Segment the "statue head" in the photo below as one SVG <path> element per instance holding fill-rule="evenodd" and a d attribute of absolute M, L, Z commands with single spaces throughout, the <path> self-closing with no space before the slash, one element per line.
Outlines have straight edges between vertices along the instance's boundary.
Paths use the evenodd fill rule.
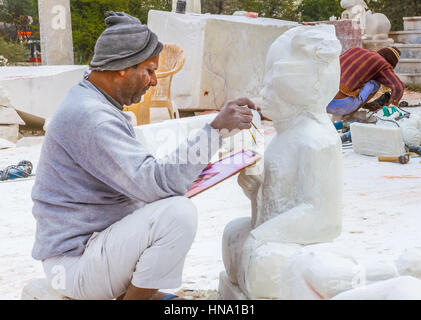
<path fill-rule="evenodd" d="M 289 119 L 303 112 L 320 113 L 326 113 L 326 107 L 338 92 L 340 80 L 340 67 L 339 58 L 342 47 L 335 34 L 335 26 L 322 24 L 314 26 L 301 26 L 291 29 L 276 39 L 271 46 L 267 55 L 264 87 L 260 93 L 262 100 L 262 110 L 264 115 L 277 122 Z"/>
<path fill-rule="evenodd" d="M 368 7 L 364 0 L 341 0 L 340 4 L 343 9 L 349 9 L 357 5 L 361 5 L 362 6 L 366 9 L 368 9 Z"/>

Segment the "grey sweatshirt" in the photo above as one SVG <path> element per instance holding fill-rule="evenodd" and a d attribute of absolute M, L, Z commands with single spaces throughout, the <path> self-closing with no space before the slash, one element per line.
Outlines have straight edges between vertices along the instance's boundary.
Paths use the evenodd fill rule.
<path fill-rule="evenodd" d="M 130 118 L 115 106 L 91 83 L 86 78 L 73 87 L 59 105 L 50 122 L 46 133 L 38 166 L 36 170 L 36 180 L 32 191 L 33 213 L 37 223 L 35 239 L 32 255 L 34 259 L 41 260 L 62 254 L 74 256 L 82 254 L 89 237 L 95 232 L 99 232 L 146 204 L 171 196 L 184 195 L 191 184 L 206 166 L 214 153 L 219 149 L 221 142 L 218 132 L 207 123 L 195 137 L 187 140 L 172 154 L 163 159 L 157 159 L 147 152 L 140 142 L 135 139 L 135 134 L 130 122 Z M 190 154 L 186 162 L 185 156 L 180 164 L 175 161 L 180 154 Z M 201 154 L 196 150 L 204 150 Z"/>

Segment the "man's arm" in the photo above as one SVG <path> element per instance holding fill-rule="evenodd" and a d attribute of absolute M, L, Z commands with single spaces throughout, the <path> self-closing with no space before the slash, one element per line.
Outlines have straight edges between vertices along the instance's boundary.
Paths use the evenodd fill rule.
<path fill-rule="evenodd" d="M 211 158 L 220 148 L 221 138 L 218 131 L 223 129 L 232 130 L 236 128 L 243 129 L 250 128 L 252 114 L 249 108 L 257 108 L 249 100 L 240 99 L 228 103 L 210 125 L 205 125 L 195 137 L 189 139 L 178 147 L 174 152 L 162 159 L 157 159 L 147 152 L 140 142 L 133 138 L 128 127 L 116 118 L 102 123 L 90 131 L 90 136 L 85 138 L 82 155 L 77 160 L 79 165 L 95 177 L 119 192 L 131 198 L 143 201 L 147 203 L 172 196 L 184 195 L 191 184 L 207 165 Z"/>
<path fill-rule="evenodd" d="M 78 160 L 80 165 L 93 176 L 117 191 L 131 198 L 149 203 L 157 200 L 177 195 L 184 195 L 191 183 L 201 172 L 207 164 L 212 156 L 220 148 L 220 140 L 219 133 L 208 124 L 201 129 L 196 137 L 188 139 L 185 143 L 181 144 L 178 149 L 164 158 L 158 159 L 149 154 L 141 143 L 131 136 L 129 130 L 116 119 L 102 123 L 96 127 L 87 144 L 87 155 L 85 159 Z"/>
<path fill-rule="evenodd" d="M 392 93 L 391 96 L 390 103 L 397 106 L 402 98 L 402 97 L 404 93 L 405 86 L 398 76 L 395 73 L 392 68 L 387 68 L 383 70 L 377 75 L 377 76 L 375 80 L 387 87 L 391 89 Z"/>

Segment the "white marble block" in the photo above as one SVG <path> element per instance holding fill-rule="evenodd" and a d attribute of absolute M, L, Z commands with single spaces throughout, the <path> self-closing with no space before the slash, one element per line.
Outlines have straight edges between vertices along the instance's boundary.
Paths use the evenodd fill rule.
<path fill-rule="evenodd" d="M 0 123 L 0 138 L 8 141 L 14 144 L 18 141 L 19 135 L 19 126 L 18 124 L 2 125 Z"/>
<path fill-rule="evenodd" d="M 260 93 L 263 114 L 273 120 L 276 132 L 265 152 L 263 173 L 254 175 L 240 173 L 238 181 L 246 196 L 250 199 L 252 209 L 251 218 L 236 220 L 227 225 L 223 238 L 223 260 L 228 276 L 232 283 L 236 283 L 248 298 L 257 299 L 287 299 L 299 296 L 286 294 L 292 287 L 290 281 L 284 281 L 282 275 L 288 261 L 303 250 L 303 245 L 332 241 L 341 233 L 342 221 L 342 159 L 341 142 L 326 112 L 326 106 L 335 95 L 340 81 L 339 56 L 341 52 L 341 45 L 335 35 L 335 27 L 330 25 L 319 25 L 313 27 L 303 26 L 294 28 L 281 35 L 270 47 L 267 57 L 265 70 L 264 87 Z M 317 293 L 308 291 L 302 298 L 322 298 Z"/>
<path fill-rule="evenodd" d="M 73 300 L 71 299 L 60 294 L 60 293 L 53 289 L 47 279 L 37 279 L 30 282 L 23 288 L 21 296 L 21 300 Z"/>
<path fill-rule="evenodd" d="M 404 276 L 396 278 L 382 281 L 366 286 L 353 289 L 342 293 L 334 297 L 332 300 L 421 300 L 421 280 L 408 276 Z"/>
<path fill-rule="evenodd" d="M 356 153 L 369 156 L 398 156 L 406 152 L 401 128 L 394 126 L 385 126 L 372 124 L 356 123 L 352 123 L 350 127 L 353 145 L 353 149 Z"/>
<path fill-rule="evenodd" d="M 203 14 L 178 14 L 170 12 L 151 10 L 148 16 L 148 25 L 151 30 L 156 33 L 160 41 L 166 43 L 177 43 L 185 49 L 186 59 L 185 65 L 174 77 L 172 88 L 172 97 L 177 105 L 184 108 L 221 108 L 227 101 L 243 96 L 253 97 L 258 94 L 263 85 L 264 68 L 267 51 L 274 40 L 280 35 L 291 28 L 298 26 L 295 22 L 284 21 L 275 19 L 259 18 L 254 19 L 245 17 Z"/>
<path fill-rule="evenodd" d="M 88 70 L 88 66 L 43 66 L 39 67 L 2 67 L 0 74 L 0 88 L 4 89 L 0 91 L 0 101 L 6 100 L 7 104 L 21 111 L 32 114 L 39 117 L 46 118 L 51 117 L 60 100 L 67 94 L 71 87 L 75 85 L 83 79 L 84 72 Z"/>
<path fill-rule="evenodd" d="M 184 142 L 187 138 L 192 136 L 207 123 L 211 123 L 218 114 L 214 113 L 213 114 L 191 117 L 167 120 L 161 122 L 138 126 L 134 127 L 136 138 L 147 148 L 150 153 L 159 158 L 164 156 L 176 150 L 179 145 Z M 223 139 L 222 145 L 218 153 L 215 154 L 210 162 L 216 162 L 220 157 L 232 152 L 238 152 L 242 149 L 248 150 L 252 149 L 259 152 L 259 149 L 264 147 L 263 137 L 259 136 L 253 127 L 254 136 L 258 145 L 256 146 L 248 130 L 243 130 L 232 136 Z M 262 133 L 260 117 L 258 112 L 252 110 L 253 116 L 253 122 L 259 129 Z"/>

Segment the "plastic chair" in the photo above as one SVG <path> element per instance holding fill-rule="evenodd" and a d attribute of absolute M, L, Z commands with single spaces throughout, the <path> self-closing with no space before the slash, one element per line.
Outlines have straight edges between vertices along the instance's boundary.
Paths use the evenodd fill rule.
<path fill-rule="evenodd" d="M 146 93 L 142 101 L 138 104 L 125 107 L 125 111 L 133 111 L 137 118 L 138 125 L 146 124 L 150 124 L 150 108 L 167 108 L 171 119 L 176 118 L 176 111 L 171 100 L 171 87 L 173 75 L 179 71 L 183 66 L 185 62 L 185 55 L 184 50 L 179 44 L 164 44 L 164 48 L 160 54 L 158 70 L 156 72 L 158 83 L 156 87 L 151 87 Z"/>

